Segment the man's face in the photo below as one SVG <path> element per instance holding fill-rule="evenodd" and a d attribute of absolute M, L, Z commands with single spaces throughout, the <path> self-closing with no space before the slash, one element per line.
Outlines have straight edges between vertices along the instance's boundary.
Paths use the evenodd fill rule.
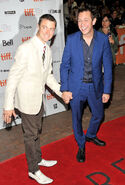
<path fill-rule="evenodd" d="M 95 18 L 92 20 L 91 12 L 87 11 L 86 11 L 79 13 L 78 18 L 78 26 L 84 37 L 84 35 L 89 35 L 93 33 L 93 25 L 95 24 L 96 20 Z"/>
<path fill-rule="evenodd" d="M 48 41 L 53 37 L 55 30 L 55 22 L 45 19 L 44 18 L 41 22 L 41 24 L 37 27 L 39 28 L 37 34 L 37 35 L 42 42 L 44 43 Z"/>

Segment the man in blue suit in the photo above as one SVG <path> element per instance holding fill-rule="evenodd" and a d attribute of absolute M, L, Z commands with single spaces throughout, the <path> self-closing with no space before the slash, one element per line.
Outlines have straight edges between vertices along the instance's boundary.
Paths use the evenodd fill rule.
<path fill-rule="evenodd" d="M 78 162 L 85 162 L 85 145 L 86 141 L 91 142 L 97 145 L 101 146 L 105 146 L 105 142 L 98 139 L 97 134 L 100 124 L 104 116 L 104 112 L 103 103 L 107 103 L 110 97 L 112 82 L 112 57 L 110 45 L 107 36 L 101 33 L 96 31 L 93 27 L 96 23 L 96 19 L 93 14 L 91 10 L 86 8 L 79 10 L 78 15 L 78 26 L 80 31 L 68 36 L 66 44 L 64 51 L 60 70 L 61 74 L 61 90 L 63 93 L 63 99 L 66 103 L 70 103 L 72 111 L 72 115 L 73 127 L 75 138 L 79 147 L 78 152 L 76 157 L 77 157 Z M 84 106 L 87 101 L 91 110 L 92 115 L 88 129 L 86 135 L 84 134 L 82 126 L 82 115 Z M 104 78 L 102 71 L 102 64 L 104 68 Z"/>

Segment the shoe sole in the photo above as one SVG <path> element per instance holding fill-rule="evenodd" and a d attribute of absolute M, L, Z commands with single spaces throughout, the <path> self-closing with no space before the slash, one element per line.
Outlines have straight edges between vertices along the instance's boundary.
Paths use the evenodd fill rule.
<path fill-rule="evenodd" d="M 86 139 L 86 142 L 91 142 L 99 146 L 105 146 L 106 144 L 101 145 L 97 143 L 92 140 L 90 140 Z"/>
<path fill-rule="evenodd" d="M 56 165 L 58 163 L 56 163 L 52 165 L 51 165 L 47 166 L 49 165 L 39 164 L 38 162 L 38 166 L 51 167 Z"/>
<path fill-rule="evenodd" d="M 53 182 L 53 180 L 52 180 L 49 182 L 43 182 L 41 183 L 38 178 L 35 177 L 30 174 L 29 173 L 29 178 L 33 180 L 35 180 L 40 184 L 44 184 L 42 185 L 47 184 L 49 184 Z"/>

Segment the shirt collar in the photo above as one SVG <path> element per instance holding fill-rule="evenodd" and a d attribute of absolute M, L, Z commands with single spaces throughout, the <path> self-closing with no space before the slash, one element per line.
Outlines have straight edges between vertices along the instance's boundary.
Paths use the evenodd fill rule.
<path fill-rule="evenodd" d="M 84 40 L 83 37 L 82 33 L 81 31 L 80 40 Z M 94 40 L 96 38 L 96 34 L 94 29 L 94 33 L 93 38 Z"/>
<path fill-rule="evenodd" d="M 40 46 L 41 51 L 45 45 L 46 47 L 46 42 L 44 45 L 43 43 L 38 37 L 36 34 L 36 38 L 39 48 Z"/>

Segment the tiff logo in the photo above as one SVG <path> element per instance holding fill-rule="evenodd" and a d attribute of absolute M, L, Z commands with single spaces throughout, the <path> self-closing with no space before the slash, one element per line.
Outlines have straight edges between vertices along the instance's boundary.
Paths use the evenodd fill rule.
<path fill-rule="evenodd" d="M 2 52 L 0 56 L 2 61 L 9 60 L 11 60 L 12 59 L 11 54 L 10 52 L 6 53 L 3 53 L 2 55 Z"/>
<path fill-rule="evenodd" d="M 22 42 L 24 42 L 30 39 L 32 37 L 24 37 L 23 39 L 22 37 Z"/>
<path fill-rule="evenodd" d="M 32 8 L 28 9 L 24 9 L 24 12 L 25 16 L 35 16 L 34 11 L 34 9 Z"/>
<path fill-rule="evenodd" d="M 3 46 L 12 46 L 13 44 L 13 40 L 12 39 L 8 40 L 10 41 L 2 40 Z"/>
<path fill-rule="evenodd" d="M 2 87 L 7 85 L 7 80 L 0 80 L 0 86 Z"/>
<path fill-rule="evenodd" d="M 124 54 L 124 50 L 125 38 L 125 34 L 123 35 L 121 35 L 119 42 L 120 46 L 121 44 L 120 49 L 120 54 L 123 55 Z"/>
<path fill-rule="evenodd" d="M 47 100 L 52 100 L 50 99 L 56 98 L 51 94 L 49 94 L 45 97 L 47 97 Z"/>

